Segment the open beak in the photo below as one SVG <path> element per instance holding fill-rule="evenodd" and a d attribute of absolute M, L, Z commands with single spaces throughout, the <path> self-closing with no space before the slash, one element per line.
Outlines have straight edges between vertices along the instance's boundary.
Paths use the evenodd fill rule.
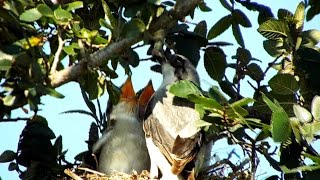
<path fill-rule="evenodd" d="M 143 118 L 146 107 L 151 98 L 155 91 L 153 87 L 152 81 L 150 80 L 147 85 L 143 90 L 140 95 L 139 100 L 139 117 L 142 118 Z"/>
<path fill-rule="evenodd" d="M 121 89 L 120 100 L 124 100 L 131 101 L 136 100 L 136 95 L 134 91 L 131 79 L 131 77 L 129 76 L 124 84 Z"/>

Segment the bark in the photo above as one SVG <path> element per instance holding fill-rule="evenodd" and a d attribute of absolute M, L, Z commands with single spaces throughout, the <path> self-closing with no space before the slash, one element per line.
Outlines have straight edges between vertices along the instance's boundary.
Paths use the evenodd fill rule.
<path fill-rule="evenodd" d="M 71 81 L 74 81 L 83 74 L 87 72 L 88 69 L 94 68 L 99 66 L 105 61 L 111 58 L 119 55 L 125 50 L 135 44 L 143 40 L 143 35 L 136 38 L 129 38 L 114 42 L 110 44 L 104 48 L 92 54 L 85 59 L 80 60 L 78 64 L 72 65 L 62 70 L 55 72 L 49 76 L 49 81 L 51 86 L 55 88 L 67 83 Z M 189 0 L 187 1 L 183 0 L 179 0 L 176 4 L 173 9 L 168 12 L 164 13 L 150 25 L 150 27 L 146 33 L 153 35 L 157 31 L 161 29 L 166 29 L 170 28 L 175 25 L 177 21 L 182 19 L 186 16 L 190 14 L 201 1 L 202 0 Z"/>

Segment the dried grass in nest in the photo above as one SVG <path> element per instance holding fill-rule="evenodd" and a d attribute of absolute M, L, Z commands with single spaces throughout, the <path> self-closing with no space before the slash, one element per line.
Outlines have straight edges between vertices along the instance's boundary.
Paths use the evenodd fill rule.
<path fill-rule="evenodd" d="M 128 174 L 121 172 L 116 171 L 112 172 L 112 174 L 108 176 L 104 174 L 94 170 L 87 168 L 83 168 L 79 167 L 73 171 L 69 169 L 67 169 L 64 171 L 71 179 L 78 180 L 148 180 L 149 178 L 149 172 L 146 170 L 142 171 L 139 175 L 138 173 L 134 171 L 130 174 Z"/>

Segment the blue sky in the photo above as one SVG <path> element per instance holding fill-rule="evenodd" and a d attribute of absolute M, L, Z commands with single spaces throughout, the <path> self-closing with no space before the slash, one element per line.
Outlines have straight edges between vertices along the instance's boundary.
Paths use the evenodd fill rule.
<path fill-rule="evenodd" d="M 63 139 L 63 149 L 68 151 L 66 155 L 68 160 L 72 162 L 75 155 L 86 150 L 87 146 L 84 141 L 88 139 L 88 133 L 90 125 L 94 120 L 88 116 L 75 114 L 61 114 L 61 112 L 68 110 L 79 109 L 88 110 L 82 98 L 79 86 L 75 83 L 69 83 L 57 89 L 60 92 L 65 95 L 65 99 L 58 99 L 48 96 L 41 98 L 44 105 L 40 106 L 41 110 L 38 114 L 47 118 L 50 127 L 57 136 L 62 135 Z M 236 8 L 243 10 L 250 20 L 253 26 L 252 28 L 241 28 L 247 49 L 251 51 L 253 57 L 259 59 L 263 62 L 261 66 L 264 69 L 268 63 L 274 59 L 265 52 L 262 45 L 264 39 L 257 31 L 258 25 L 256 21 L 258 13 L 246 10 L 239 5 Z M 9 123 L 0 123 L 0 134 L 1 138 L 0 149 L 0 153 L 7 149 L 16 151 L 18 139 L 21 132 L 26 122 L 11 122 Z M 155 73 L 150 70 L 151 62 L 144 62 L 137 68 L 133 69 L 133 74 L 132 79 L 135 90 L 137 91 L 146 85 L 151 78 L 156 89 L 161 84 L 161 75 Z M 209 29 L 222 17 L 230 13 L 220 6 L 219 1 L 206 1 L 208 6 L 212 8 L 213 12 L 205 13 L 196 11 L 194 20 L 188 20 L 191 22 L 196 23 L 206 19 Z M 259 2 L 271 6 L 272 11 L 276 16 L 278 8 L 284 8 L 294 12 L 296 7 L 300 1 L 298 0 L 264 0 Z M 211 41 L 224 41 L 234 43 L 232 47 L 223 48 L 229 62 L 232 62 L 231 58 L 236 52 L 238 46 L 232 34 L 231 27 L 226 32 Z M 203 57 L 202 55 L 197 69 L 200 75 L 201 86 L 205 91 L 212 85 L 218 84 L 208 76 L 203 66 Z M 226 146 L 226 142 L 220 141 L 214 145 L 213 153 L 221 159 L 235 147 Z M 12 179 L 18 179 L 17 172 L 8 172 L 8 163 L 4 164 L 0 163 L 0 176 L 3 180 Z M 272 168 L 263 161 L 258 168 L 258 179 L 264 179 L 273 173 Z M 314 20 L 306 23 L 304 29 L 320 29 L 320 24 Z M 118 72 L 119 78 L 113 82 L 117 85 L 122 84 L 126 78 L 123 71 L 119 68 Z M 252 92 L 251 88 L 247 85 L 243 85 L 241 90 L 245 96 L 251 96 Z M 13 112 L 13 117 L 27 117 L 33 114 L 24 114 L 22 110 L 18 109 Z M 99 99 L 104 109 L 109 96 L 105 95 Z M 141 58 L 146 58 L 146 48 L 142 48 L 138 51 Z M 228 74 L 234 75 L 232 71 L 227 71 Z M 190 29 L 194 28 L 191 24 Z M 319 15 L 316 19 L 319 19 Z"/>

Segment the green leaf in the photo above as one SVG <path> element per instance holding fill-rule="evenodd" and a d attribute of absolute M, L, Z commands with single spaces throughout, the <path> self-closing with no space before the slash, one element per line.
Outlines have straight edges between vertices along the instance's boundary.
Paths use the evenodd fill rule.
<path fill-rule="evenodd" d="M 16 171 L 18 167 L 18 166 L 15 162 L 11 162 L 8 167 L 8 170 L 11 171 Z M 1 176 L 0 179 L 1 180 Z"/>
<path fill-rule="evenodd" d="M 100 18 L 99 21 L 99 25 L 108 29 L 112 31 L 113 29 L 112 25 L 111 25 L 105 20 Z"/>
<path fill-rule="evenodd" d="M 200 95 L 193 94 L 189 94 L 187 97 L 187 99 L 195 103 L 200 105 L 203 108 L 211 111 L 214 112 L 218 110 L 220 110 L 224 107 L 223 106 L 219 104 L 216 100 L 209 98 L 204 97 Z"/>
<path fill-rule="evenodd" d="M 199 22 L 196 26 L 194 30 L 194 32 L 204 37 L 206 37 L 207 33 L 207 25 L 206 21 L 203 21 Z"/>
<path fill-rule="evenodd" d="M 299 121 L 303 123 L 310 122 L 312 120 L 312 116 L 310 112 L 306 109 L 297 104 L 294 104 L 293 106 L 293 110 L 295 115 Z"/>
<path fill-rule="evenodd" d="M 6 96 L 2 99 L 4 105 L 6 106 L 10 106 L 14 105 L 15 99 L 16 101 L 16 96 L 8 95 Z"/>
<path fill-rule="evenodd" d="M 225 72 L 227 64 L 226 60 L 226 56 L 222 50 L 220 48 L 216 47 L 210 47 L 205 50 L 204 58 L 204 62 L 205 68 L 209 76 L 213 79 L 218 81 L 219 82 L 222 80 L 225 75 Z"/>
<path fill-rule="evenodd" d="M 264 74 L 261 68 L 258 64 L 254 63 L 250 63 L 247 68 L 248 68 L 248 70 L 247 74 L 254 80 L 258 82 L 263 80 L 264 76 Z"/>
<path fill-rule="evenodd" d="M 298 118 L 294 117 L 290 117 L 290 119 L 289 117 L 290 123 L 292 130 L 297 142 L 300 143 L 302 138 L 301 135 L 299 127 L 301 126 L 301 124 Z"/>
<path fill-rule="evenodd" d="M 238 47 L 236 56 L 238 60 L 239 60 L 241 64 L 239 65 L 243 66 L 247 65 L 252 59 L 252 57 L 250 51 L 244 48 L 239 48 Z"/>
<path fill-rule="evenodd" d="M 289 74 L 278 74 L 276 75 L 270 79 L 268 83 L 271 88 L 274 92 L 278 94 L 285 95 L 293 94 L 299 89 L 299 85 L 295 77 Z"/>
<path fill-rule="evenodd" d="M 304 156 L 309 158 L 310 159 L 316 164 L 320 165 L 320 157 L 319 156 L 315 156 L 307 153 L 303 153 Z"/>
<path fill-rule="evenodd" d="M 232 17 L 231 15 L 227 15 L 227 16 L 222 17 L 216 24 L 212 26 L 208 33 L 208 38 L 209 40 L 214 38 L 220 35 L 221 34 L 231 26 L 232 22 Z"/>
<path fill-rule="evenodd" d="M 263 41 L 263 46 L 266 51 L 269 55 L 273 57 L 277 57 L 282 54 L 286 52 L 286 50 L 283 45 L 283 39 L 281 38 L 278 38 L 274 39 L 270 39 Z"/>
<path fill-rule="evenodd" d="M 254 99 L 250 98 L 243 98 L 237 101 L 232 103 L 230 106 L 239 106 L 240 107 L 245 106 L 251 103 L 253 103 L 256 101 Z"/>
<path fill-rule="evenodd" d="M 37 8 L 34 8 L 26 10 L 20 15 L 19 19 L 22 21 L 31 22 L 33 22 L 40 19 L 42 16 L 42 15 L 38 10 Z"/>
<path fill-rule="evenodd" d="M 110 81 L 107 81 L 107 90 L 109 95 L 109 99 L 112 103 L 113 104 L 117 104 L 120 98 L 120 89 L 116 86 Z"/>
<path fill-rule="evenodd" d="M 63 9 L 67 10 L 65 11 L 70 11 L 82 8 L 83 6 L 83 2 L 81 1 L 76 1 L 63 5 Z"/>
<path fill-rule="evenodd" d="M 210 126 L 213 124 L 208 122 L 207 122 L 203 120 L 199 120 L 195 121 L 196 128 L 197 127 L 205 127 Z"/>
<path fill-rule="evenodd" d="M 287 39 L 290 34 L 290 31 L 287 22 L 283 20 L 282 20 L 271 19 L 264 22 L 259 26 L 258 31 L 259 33 L 268 39 L 274 39 L 286 37 Z"/>
<path fill-rule="evenodd" d="M 320 121 L 320 96 L 316 95 L 313 99 L 312 101 L 311 108 L 311 113 L 313 116 L 315 120 Z"/>
<path fill-rule="evenodd" d="M 0 71 L 8 71 L 11 67 L 11 61 L 6 59 L 0 59 Z"/>
<path fill-rule="evenodd" d="M 199 89 L 195 84 L 188 80 L 181 80 L 174 84 L 169 87 L 169 92 L 173 94 L 178 97 L 185 98 L 187 98 L 188 95 L 193 94 L 197 95 L 201 95 L 202 93 Z"/>
<path fill-rule="evenodd" d="M 14 151 L 9 150 L 5 150 L 0 156 L 0 163 L 8 162 L 12 161 L 16 159 L 17 155 Z"/>
<path fill-rule="evenodd" d="M 56 139 L 53 147 L 54 147 L 55 152 L 56 150 L 56 155 L 61 155 L 63 147 L 62 141 L 62 137 L 60 134 Z"/>
<path fill-rule="evenodd" d="M 117 27 L 117 20 L 113 15 L 108 5 L 105 0 L 101 0 L 102 5 L 104 12 L 106 16 L 105 17 L 107 21 L 107 22 L 109 21 L 108 25 L 109 23 L 111 26 L 110 30 L 113 32 L 111 33 L 116 33 L 112 31 L 114 29 Z"/>
<path fill-rule="evenodd" d="M 232 12 L 233 9 L 231 5 L 225 0 L 219 0 L 222 6 L 229 11 Z"/>
<path fill-rule="evenodd" d="M 274 104 L 265 94 L 262 94 L 263 99 L 267 105 L 268 105 L 272 112 L 271 121 L 271 131 L 272 137 L 275 142 L 282 142 L 286 140 L 287 140 L 288 137 L 290 137 L 291 131 L 290 125 L 289 118 L 286 112 L 276 100 L 274 100 Z"/>
<path fill-rule="evenodd" d="M 320 31 L 315 29 L 310 29 L 312 30 L 303 31 L 301 34 L 302 40 L 303 38 L 302 45 L 306 47 L 312 48 L 317 45 L 320 41 Z"/>
<path fill-rule="evenodd" d="M 133 18 L 132 20 L 125 24 L 124 28 L 122 34 L 123 32 L 124 37 L 127 37 L 132 38 L 140 36 L 145 30 L 145 25 L 141 19 L 137 18 Z"/>
<path fill-rule="evenodd" d="M 305 166 L 300 166 L 296 168 L 290 169 L 289 170 L 286 166 L 282 165 L 283 166 L 280 166 L 282 171 L 286 174 L 295 173 L 300 173 L 302 171 L 313 171 L 319 169 L 320 169 L 320 165 L 314 166 L 310 166 L 312 165 L 308 166 L 307 165 Z"/>
<path fill-rule="evenodd" d="M 49 17 L 53 17 L 54 13 L 52 9 L 48 6 L 44 4 L 39 4 L 37 7 L 38 11 L 44 16 Z"/>
<path fill-rule="evenodd" d="M 305 15 L 305 6 L 303 2 L 300 2 L 299 5 L 298 5 L 293 18 L 294 18 L 294 19 L 296 25 L 296 29 L 302 29 L 303 27 Z"/>
<path fill-rule="evenodd" d="M 213 10 L 209 7 L 207 5 L 204 1 L 201 1 L 200 5 L 199 3 L 199 7 L 202 12 L 209 12 Z"/>
<path fill-rule="evenodd" d="M 237 9 L 233 11 L 232 16 L 233 18 L 237 23 L 238 24 L 242 25 L 244 27 L 252 27 L 252 25 L 250 21 L 246 15 L 241 11 L 241 10 Z"/>
<path fill-rule="evenodd" d="M 289 11 L 286 9 L 281 9 L 281 7 L 278 11 L 278 15 L 277 13 L 278 19 L 287 20 L 292 20 L 293 18 L 293 13 Z"/>
<path fill-rule="evenodd" d="M 149 3 L 159 6 L 161 5 L 161 0 L 148 0 L 148 4 Z"/>
<path fill-rule="evenodd" d="M 232 29 L 233 35 L 235 38 L 237 42 L 241 47 L 245 48 L 245 46 L 242 34 L 240 29 L 239 24 L 235 23 L 232 23 Z"/>
<path fill-rule="evenodd" d="M 51 95 L 49 96 L 55 97 L 61 99 L 65 97 L 65 96 L 54 89 L 50 88 L 47 87 L 46 90 L 47 90 L 47 94 Z"/>
<path fill-rule="evenodd" d="M 98 117 L 94 114 L 91 112 L 90 112 L 83 110 L 70 110 L 62 112 L 62 114 L 67 114 L 76 113 L 90 116 L 91 117 L 97 121 L 99 121 Z"/>
<path fill-rule="evenodd" d="M 57 20 L 65 22 L 67 22 L 72 19 L 72 14 L 66 10 L 65 10 L 60 7 L 55 10 L 54 11 L 54 16 Z"/>

